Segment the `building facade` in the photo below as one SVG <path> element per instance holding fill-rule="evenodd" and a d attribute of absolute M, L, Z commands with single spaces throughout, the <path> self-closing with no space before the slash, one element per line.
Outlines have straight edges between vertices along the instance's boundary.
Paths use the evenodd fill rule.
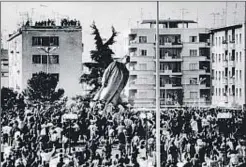
<path fill-rule="evenodd" d="M 8 55 L 8 50 L 6 49 L 1 49 L 1 87 L 7 87 L 9 86 L 8 82 L 9 84 L 9 74 L 8 70 L 9 72 L 8 66 L 9 68 Z"/>
<path fill-rule="evenodd" d="M 211 30 L 211 37 L 212 45 L 211 49 L 212 65 L 212 105 L 217 106 L 237 108 L 245 104 L 245 90 L 246 92 L 245 85 L 245 52 L 245 24 L 234 25 L 215 29 Z"/>
<path fill-rule="evenodd" d="M 21 27 L 18 31 L 10 36 L 8 41 L 9 43 L 9 87 L 20 92 L 27 87 L 27 82 L 32 76 L 41 71 L 51 74 L 58 78 L 58 88 L 63 88 L 65 91 L 65 95 L 69 97 L 75 96 L 76 94 L 80 94 L 79 91 L 82 90 L 79 80 L 82 72 L 82 29 L 80 25 L 72 24 L 74 25 L 63 24 L 59 26 L 53 25 L 35 24 L 35 26 L 26 25 Z"/>
<path fill-rule="evenodd" d="M 160 20 L 159 38 L 160 58 L 159 56 L 160 64 L 160 102 L 162 108 L 167 107 L 196 106 L 206 106 L 210 105 L 210 57 L 209 34 L 209 30 L 204 28 L 190 28 L 189 25 L 196 22 L 188 20 Z M 129 44 L 128 48 L 131 61 L 129 65 L 130 77 L 126 89 L 130 102 L 134 107 L 153 108 L 155 107 L 155 99 L 156 88 L 155 84 L 156 76 L 155 70 L 156 66 L 155 58 L 156 52 L 155 38 L 156 34 L 156 24 L 155 20 L 145 20 L 141 23 L 149 26 L 144 28 L 131 29 L 129 36 Z"/>

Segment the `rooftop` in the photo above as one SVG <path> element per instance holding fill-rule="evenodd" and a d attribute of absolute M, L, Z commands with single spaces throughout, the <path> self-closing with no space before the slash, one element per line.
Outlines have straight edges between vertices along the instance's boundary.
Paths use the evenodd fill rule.
<path fill-rule="evenodd" d="M 242 26 L 242 24 L 234 24 L 236 25 L 232 25 L 224 27 L 215 28 L 210 30 L 212 33 L 215 32 L 222 31 L 230 29 L 241 28 Z"/>
<path fill-rule="evenodd" d="M 166 20 L 159 20 L 159 24 L 176 23 L 174 24 L 187 23 L 198 23 L 192 20 L 174 20 L 168 19 Z M 150 19 L 152 20 L 143 20 L 141 24 L 156 24 L 156 20 L 154 19 Z"/>
<path fill-rule="evenodd" d="M 74 20 L 62 19 L 61 20 L 60 24 L 56 24 L 55 21 L 48 19 L 49 20 L 37 21 L 33 23 L 29 21 L 25 21 L 27 22 L 24 24 L 14 32 L 11 34 L 9 34 L 9 38 L 8 41 L 10 41 L 14 38 L 22 34 L 22 31 L 31 30 L 58 30 L 69 29 L 73 30 L 77 29 L 80 30 L 82 28 L 79 21 L 75 19 Z"/>

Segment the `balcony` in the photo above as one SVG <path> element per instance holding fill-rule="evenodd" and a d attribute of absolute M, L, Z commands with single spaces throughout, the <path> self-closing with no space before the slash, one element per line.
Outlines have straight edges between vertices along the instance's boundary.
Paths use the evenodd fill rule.
<path fill-rule="evenodd" d="M 230 60 L 228 63 L 229 66 L 234 67 L 235 67 L 235 61 Z"/>
<path fill-rule="evenodd" d="M 224 67 L 228 67 L 228 60 L 223 60 L 222 65 Z"/>
<path fill-rule="evenodd" d="M 222 79 L 222 83 L 224 84 L 227 84 L 228 82 L 228 78 L 226 77 Z"/>
<path fill-rule="evenodd" d="M 171 56 L 161 56 L 160 59 L 161 62 L 181 62 L 182 60 L 183 59 L 179 56 L 173 56 L 175 55 Z"/>
<path fill-rule="evenodd" d="M 176 84 L 172 83 L 174 84 L 168 84 L 160 85 L 160 89 L 182 89 L 182 85 L 180 84 Z"/>
<path fill-rule="evenodd" d="M 235 49 L 235 40 L 233 40 L 229 42 L 229 48 L 231 49 Z"/>
<path fill-rule="evenodd" d="M 231 77 L 229 79 L 229 84 L 235 84 L 235 76 Z"/>
<path fill-rule="evenodd" d="M 133 69 L 131 70 L 130 71 L 130 75 L 152 75 L 156 72 L 153 70 L 137 70 Z"/>
<path fill-rule="evenodd" d="M 182 72 L 181 71 L 167 70 L 160 70 L 160 75 L 182 75 Z"/>
<path fill-rule="evenodd" d="M 160 48 L 182 48 L 183 46 L 184 45 L 180 42 L 166 42 L 164 43 L 160 43 Z"/>

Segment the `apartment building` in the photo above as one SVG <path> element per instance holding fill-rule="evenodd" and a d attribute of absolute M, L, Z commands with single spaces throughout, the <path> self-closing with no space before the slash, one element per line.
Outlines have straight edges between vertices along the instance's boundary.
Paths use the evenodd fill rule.
<path fill-rule="evenodd" d="M 1 49 L 1 87 L 8 87 L 8 83 L 9 77 L 8 79 L 9 73 L 8 70 L 9 72 L 8 66 L 9 68 L 8 57 L 8 50 L 6 49 Z"/>
<path fill-rule="evenodd" d="M 226 27 L 218 28 L 211 30 L 211 38 L 212 44 L 211 48 L 212 66 L 212 105 L 216 106 L 238 108 L 242 107 L 245 103 L 245 69 L 245 24 L 238 24 L 236 25 L 228 26 Z"/>
<path fill-rule="evenodd" d="M 210 57 L 209 34 L 208 29 L 202 28 L 191 28 L 190 25 L 197 22 L 190 20 L 160 20 L 159 22 L 160 30 L 159 28 L 160 60 L 160 90 L 161 106 L 162 108 L 169 107 L 194 106 L 206 106 L 210 105 Z M 146 26 L 142 28 L 131 29 L 129 36 L 129 44 L 128 48 L 131 59 L 129 66 L 130 75 L 126 90 L 130 103 L 135 107 L 154 108 L 156 99 L 155 97 L 156 89 L 155 83 L 156 73 L 155 71 L 156 67 L 155 57 L 156 53 L 156 46 L 155 42 L 156 36 L 156 20 L 143 20 L 142 25 Z"/>
<path fill-rule="evenodd" d="M 74 22 L 70 24 L 61 22 L 61 25 L 56 25 L 48 22 L 45 21 L 41 22 L 36 22 L 34 26 L 27 23 L 20 28 L 14 33 L 10 35 L 8 40 L 9 44 L 9 87 L 15 90 L 20 92 L 27 87 L 27 82 L 32 76 L 41 71 L 54 75 L 58 80 L 58 87 L 65 89 L 65 95 L 69 97 L 75 96 L 82 89 L 79 83 L 79 79 L 82 72 L 82 27 Z"/>

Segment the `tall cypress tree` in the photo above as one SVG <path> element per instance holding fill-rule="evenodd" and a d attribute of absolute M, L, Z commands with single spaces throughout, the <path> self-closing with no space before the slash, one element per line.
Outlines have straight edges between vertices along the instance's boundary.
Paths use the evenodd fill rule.
<path fill-rule="evenodd" d="M 101 79 L 103 75 L 104 71 L 107 67 L 113 60 L 112 56 L 114 53 L 110 47 L 112 45 L 116 42 L 114 40 L 118 33 L 115 30 L 113 26 L 112 29 L 112 35 L 105 43 L 101 36 L 99 31 L 94 22 L 91 26 L 92 30 L 93 30 L 92 35 L 94 35 L 95 45 L 95 50 L 91 50 L 90 53 L 91 59 L 94 61 L 90 63 L 84 63 L 84 66 L 88 68 L 89 69 L 89 73 L 85 73 L 81 76 L 80 81 L 80 83 L 84 83 L 88 85 L 92 88 L 89 93 L 90 95 L 94 95 L 96 92 L 101 86 Z"/>

